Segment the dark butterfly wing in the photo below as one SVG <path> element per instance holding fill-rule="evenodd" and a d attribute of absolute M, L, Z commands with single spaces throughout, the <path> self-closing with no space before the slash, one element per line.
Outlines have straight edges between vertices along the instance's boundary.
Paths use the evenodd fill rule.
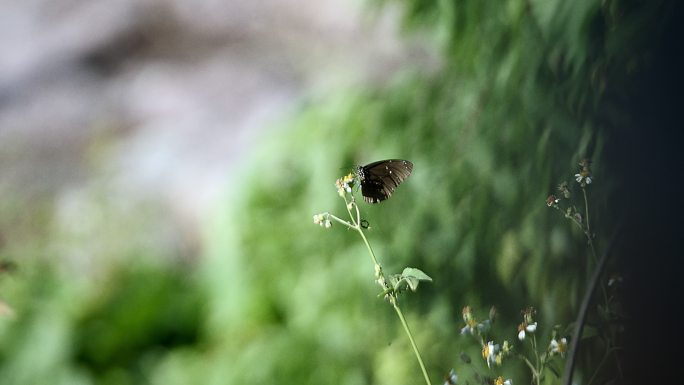
<path fill-rule="evenodd" d="M 369 203 L 378 203 L 389 198 L 399 184 L 401 184 L 411 173 L 414 165 L 409 161 L 397 159 L 387 160 L 377 161 L 358 168 L 358 174 L 360 181 L 361 191 L 365 201 Z"/>

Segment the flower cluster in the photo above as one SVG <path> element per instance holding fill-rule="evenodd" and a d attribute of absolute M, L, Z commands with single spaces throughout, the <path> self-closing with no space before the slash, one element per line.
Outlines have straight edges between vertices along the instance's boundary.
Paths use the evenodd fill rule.
<path fill-rule="evenodd" d="M 591 172 L 591 160 L 584 158 L 577 164 L 581 167 L 578 173 L 574 175 L 575 180 L 578 182 L 583 189 L 592 183 L 594 177 Z M 549 195 L 546 200 L 546 206 L 558 208 L 558 204 L 562 198 L 569 199 L 571 198 L 571 192 L 568 184 L 565 180 L 557 186 L 558 195 Z M 573 213 L 565 213 L 569 215 Z"/>
<path fill-rule="evenodd" d="M 533 315 L 537 312 L 533 307 L 529 307 L 522 311 L 523 317 L 523 321 L 518 327 L 518 339 L 522 341 L 526 338 L 526 334 L 529 333 L 531 334 L 535 332 L 537 327 L 537 323 L 533 319 Z"/>
<path fill-rule="evenodd" d="M 329 228 L 333 225 L 329 218 L 329 214 L 325 213 L 321 213 L 323 214 L 315 214 L 313 217 L 314 224 L 318 224 L 322 227 Z"/>
<path fill-rule="evenodd" d="M 553 195 L 554 194 L 548 196 L 546 201 L 547 205 L 547 206 L 551 207 L 559 203 L 560 199 Z"/>
<path fill-rule="evenodd" d="M 501 365 L 504 357 L 511 353 L 512 347 L 508 341 L 504 341 L 502 345 L 496 344 L 493 341 L 483 342 L 487 340 L 487 334 L 490 330 L 493 322 L 496 316 L 496 309 L 492 307 L 489 313 L 489 318 L 479 323 L 473 315 L 471 306 L 465 306 L 462 312 L 465 325 L 461 330 L 462 335 L 479 335 L 482 346 L 482 356 L 490 369 L 492 364 Z"/>
<path fill-rule="evenodd" d="M 355 180 L 353 175 L 354 174 L 350 173 L 341 178 L 336 180 L 336 185 L 338 193 L 341 197 L 345 197 L 345 193 L 351 193 L 353 185 Z"/>
<path fill-rule="evenodd" d="M 557 341 L 555 337 L 550 341 L 549 350 L 551 354 L 551 355 L 558 354 L 562 357 L 564 357 L 564 355 L 567 350 L 567 340 L 565 337 L 561 338 Z"/>
<path fill-rule="evenodd" d="M 472 313 L 472 308 L 469 306 L 465 306 L 463 309 L 462 314 L 465 325 L 461 330 L 460 333 L 464 335 L 469 334 L 471 335 L 476 334 L 482 334 L 488 332 L 491 327 L 491 324 L 495 314 L 494 307 L 490 312 L 490 318 L 482 322 L 478 322 L 475 318 Z"/>
<path fill-rule="evenodd" d="M 505 381 L 501 375 L 494 380 L 494 385 L 512 385 L 512 380 L 510 379 L 505 379 Z"/>
<path fill-rule="evenodd" d="M 513 347 L 505 340 L 503 343 L 503 347 L 496 343 L 495 345 L 493 341 L 489 341 L 486 345 L 483 346 L 482 355 L 485 360 L 487 364 L 490 369 L 492 364 L 501 365 L 505 356 L 511 353 Z"/>
<path fill-rule="evenodd" d="M 575 174 L 576 181 L 584 188 L 586 185 L 591 184 L 593 176 L 592 177 L 590 168 L 591 164 L 591 160 L 585 158 L 579 162 L 580 170 L 578 174 Z"/>
<path fill-rule="evenodd" d="M 498 344 L 494 344 L 493 341 L 489 341 L 486 345 L 483 346 L 482 352 L 482 356 L 486 362 L 488 367 L 491 367 L 491 364 L 496 363 L 496 357 L 497 353 L 500 349 Z"/>
<path fill-rule="evenodd" d="M 460 334 L 474 334 L 476 331 L 477 321 L 472 314 L 472 310 L 470 306 L 465 306 L 462 311 L 462 316 L 465 323 L 465 326 L 461 329 Z"/>

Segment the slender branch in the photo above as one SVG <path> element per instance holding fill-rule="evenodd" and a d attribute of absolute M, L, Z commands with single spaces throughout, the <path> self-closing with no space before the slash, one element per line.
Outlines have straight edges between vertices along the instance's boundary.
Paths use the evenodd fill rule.
<path fill-rule="evenodd" d="M 541 373 L 543 369 L 541 363 L 541 359 L 540 359 L 536 341 L 536 337 L 535 334 L 532 334 L 531 339 L 536 360 L 536 363 L 537 369 L 535 373 L 535 378 L 537 385 L 541 384 Z"/>
<path fill-rule="evenodd" d="M 530 362 L 528 358 L 520 354 L 517 356 L 524 361 L 528 366 L 532 372 L 533 378 L 537 378 L 538 377 L 538 373 L 536 369 L 532 363 Z"/>
<path fill-rule="evenodd" d="M 400 319 L 405 330 L 420 366 L 424 377 L 427 384 L 431 385 L 431 382 L 427 373 L 427 371 L 421 357 L 420 353 L 414 340 L 412 334 L 406 321 L 401 310 L 396 302 L 396 297 L 392 296 L 391 302 Z"/>
<path fill-rule="evenodd" d="M 427 385 L 432 385 L 418 348 L 414 340 L 407 322 L 397 302 L 396 294 L 386 285 L 384 276 L 382 272 L 382 268 L 362 228 L 361 223 L 360 211 L 353 198 L 348 202 L 345 196 L 345 205 L 351 220 L 352 224 L 331 215 L 335 220 L 344 224 L 357 231 L 365 244 L 376 270 L 378 281 L 385 291 L 385 295 L 389 294 L 388 297 L 396 312 L 408 337 L 424 377 Z M 353 205 L 356 215 L 350 210 Z"/>
<path fill-rule="evenodd" d="M 355 227 L 356 226 L 351 223 L 341 219 L 336 216 L 332 214 L 328 214 L 328 217 L 336 221 L 337 222 L 342 224 L 350 228 L 354 229 Z"/>
<path fill-rule="evenodd" d="M 606 353 L 597 366 L 597 367 L 594 373 L 587 383 L 587 385 L 591 385 L 591 384 L 594 380 L 598 374 L 601 368 L 605 363 L 613 351 L 615 351 L 620 350 L 617 348 L 612 348 L 608 350 L 607 349 Z"/>
<path fill-rule="evenodd" d="M 358 224 L 356 230 L 358 231 L 362 238 L 369 252 L 374 265 L 379 265 L 379 263 L 364 233 Z"/>
<path fill-rule="evenodd" d="M 585 234 L 588 240 L 588 243 L 590 247 L 593 261 L 596 265 L 598 263 L 597 259 L 597 255 L 590 226 L 590 220 L 587 194 L 586 189 L 583 185 L 582 189 L 584 201 L 585 211 L 585 222 L 586 220 Z M 604 301 L 607 309 L 608 305 L 609 307 L 609 302 L 608 298 L 607 291 L 602 281 L 601 280 L 600 286 Z"/>
<path fill-rule="evenodd" d="M 591 241 L 592 236 L 591 235 L 590 225 L 589 214 L 588 201 L 587 197 L 586 188 L 582 187 L 582 189 L 584 200 L 585 209 L 586 227 L 586 231 Z"/>
<path fill-rule="evenodd" d="M 588 285 L 580 308 L 571 343 L 564 373 L 562 384 L 569 385 L 572 383 L 572 378 L 576 362 L 578 349 L 589 306 L 597 285 L 604 269 L 608 256 L 612 250 L 616 239 L 621 230 L 623 222 L 620 222 L 617 227 L 608 243 L 604 252 L 599 260 L 593 275 Z"/>

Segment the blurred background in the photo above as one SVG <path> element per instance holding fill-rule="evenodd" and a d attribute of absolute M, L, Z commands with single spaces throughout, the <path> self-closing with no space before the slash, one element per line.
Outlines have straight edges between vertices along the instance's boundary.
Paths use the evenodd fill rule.
<path fill-rule="evenodd" d="M 415 165 L 413 174 L 386 203 L 361 208 L 371 227 L 368 236 L 386 271 L 398 274 L 406 265 L 423 269 L 435 281 L 401 300 L 434 384 L 453 368 L 468 375 L 459 354 L 470 354 L 478 371 L 528 384 L 531 376 L 518 359 L 489 372 L 480 357 L 480 345 L 460 335 L 462 307 L 471 305 L 480 319 L 495 305 L 500 316 L 494 331 L 497 340 L 515 341 L 521 308 L 537 307 L 540 340 L 549 339 L 553 326 L 573 323 L 591 270 L 584 235 L 544 202 L 562 181 L 573 182 L 581 158 L 592 158 L 595 179 L 588 192 L 597 246 L 604 247 L 619 222 L 628 224 L 607 271 L 625 277 L 625 291 L 614 294 L 624 302 L 626 339 L 620 341 L 627 364 L 619 375 L 610 364 L 598 370 L 596 383 L 638 381 L 658 374 L 640 369 L 661 359 L 642 350 L 658 347 L 639 326 L 651 320 L 642 309 L 670 306 L 660 295 L 676 288 L 666 271 L 680 227 L 676 211 L 662 212 L 662 197 L 678 197 L 681 171 L 679 122 L 681 79 L 681 3 L 674 1 L 463 1 L 391 0 L 381 2 L 343 1 L 26 0 L 0 3 L 0 279 L 0 384 L 416 384 L 423 379 L 393 309 L 376 296 L 372 265 L 357 234 L 337 226 L 327 230 L 314 225 L 312 215 L 323 211 L 345 214 L 333 182 L 356 165 L 387 158 L 410 159 Z M 595 371 L 602 344 L 590 341 L 582 352 L 576 378 L 584 384 Z"/>

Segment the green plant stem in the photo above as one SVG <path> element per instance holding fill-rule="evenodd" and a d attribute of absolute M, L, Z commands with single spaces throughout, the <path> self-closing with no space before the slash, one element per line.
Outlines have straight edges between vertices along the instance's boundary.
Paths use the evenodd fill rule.
<path fill-rule="evenodd" d="M 586 190 L 586 188 L 582 187 L 582 189 L 584 200 L 585 208 L 586 228 L 586 232 L 590 239 L 592 238 L 591 235 L 590 222 L 589 218 L 588 201 Z"/>
<path fill-rule="evenodd" d="M 337 222 L 342 224 L 350 228 L 355 228 L 355 226 L 351 223 L 343 220 L 339 218 L 332 214 L 328 214 L 328 217 L 336 221 Z"/>
<path fill-rule="evenodd" d="M 424 364 L 417 346 L 413 338 L 412 334 L 406 321 L 400 308 L 396 302 L 396 297 L 392 296 L 390 301 L 392 304 L 398 316 L 399 317 L 409 339 L 415 355 L 418 361 L 421 368 L 426 384 L 431 385 L 431 382 Z"/>
<path fill-rule="evenodd" d="M 368 250 L 374 265 L 380 266 L 380 265 L 364 233 L 360 226 L 358 226 L 355 228 L 362 238 Z"/>
<path fill-rule="evenodd" d="M 622 222 L 619 222 L 604 251 L 589 282 L 580 307 L 567 357 L 567 360 L 563 377 L 562 384 L 567 385 L 572 384 L 573 373 L 576 361 L 579 343 L 586 320 L 588 310 L 592 296 L 595 290 L 606 263 L 608 256 L 612 251 L 613 246 L 622 228 Z"/>
<path fill-rule="evenodd" d="M 532 343 L 535 356 L 536 360 L 536 366 L 535 377 L 537 385 L 541 384 L 541 370 L 542 372 L 541 362 L 537 348 L 536 337 L 533 333 L 532 335 Z"/>
<path fill-rule="evenodd" d="M 601 368 L 605 363 L 608 358 L 613 352 L 619 350 L 616 348 L 612 348 L 608 350 L 607 349 L 606 353 L 601 360 L 597 366 L 596 371 L 595 369 L 594 373 L 587 383 L 587 385 L 591 385 L 591 384 L 599 373 L 599 372 Z"/>
<path fill-rule="evenodd" d="M 528 358 L 522 355 L 518 355 L 518 357 L 524 361 L 530 369 L 535 380 L 538 385 L 541 381 L 539 380 L 540 376 L 537 370 L 534 365 L 530 362 Z"/>
<path fill-rule="evenodd" d="M 583 196 L 584 200 L 585 212 L 586 227 L 584 229 L 586 237 L 587 235 L 588 242 L 591 252 L 592 257 L 595 265 L 599 264 L 598 263 L 598 258 L 594 244 L 590 226 L 590 218 L 589 214 L 587 193 L 585 187 L 582 187 Z M 608 309 L 609 303 L 607 292 L 602 280 L 599 282 L 606 309 Z"/>
<path fill-rule="evenodd" d="M 354 201 L 348 202 L 345 196 L 345 204 L 352 222 L 351 224 L 336 217 L 331 215 L 336 220 L 345 224 L 358 232 L 367 248 L 378 275 L 378 281 L 383 287 L 386 291 L 388 288 L 383 275 L 381 266 L 367 238 L 364 233 L 360 223 L 361 223 L 360 212 L 357 205 Z M 414 340 L 407 322 L 397 302 L 396 294 L 392 292 L 389 295 L 389 299 L 397 314 L 408 337 L 421 370 L 427 385 L 432 385 L 418 348 Z M 356 217 L 352 212 L 350 206 L 355 208 Z"/>

